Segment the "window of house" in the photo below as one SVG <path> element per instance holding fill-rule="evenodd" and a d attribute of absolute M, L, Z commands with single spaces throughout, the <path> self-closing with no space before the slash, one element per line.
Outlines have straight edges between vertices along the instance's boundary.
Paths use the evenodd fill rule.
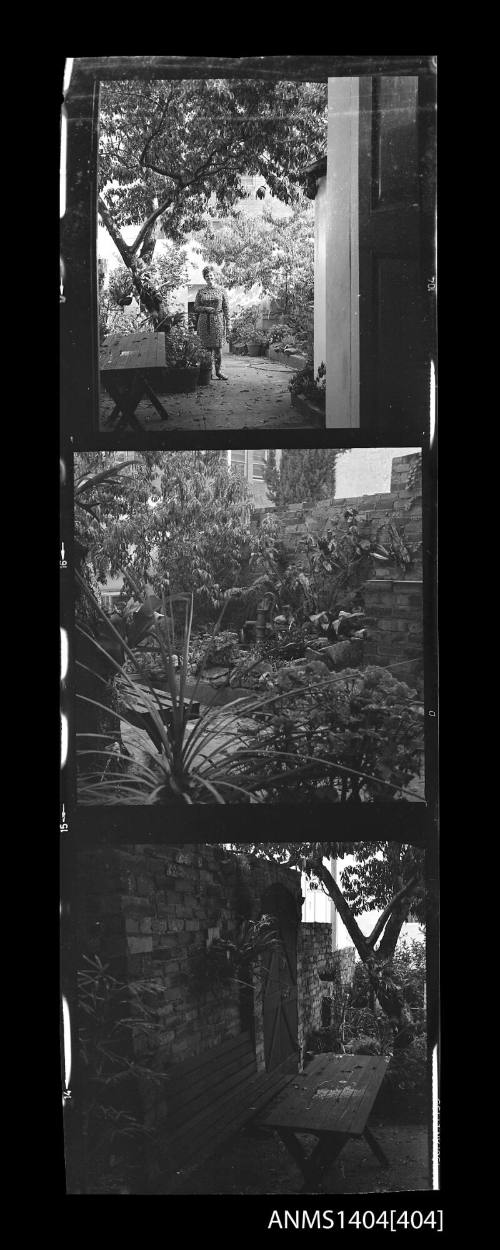
<path fill-rule="evenodd" d="M 253 478 L 263 480 L 267 461 L 267 450 L 253 450 Z"/>
<path fill-rule="evenodd" d="M 230 450 L 230 468 L 237 476 L 244 477 L 245 475 L 245 450 Z"/>
<path fill-rule="evenodd" d="M 101 592 L 100 601 L 101 599 L 101 605 L 103 609 L 111 614 L 114 610 L 116 602 L 119 597 L 121 592 L 117 591 L 115 592 Z"/>

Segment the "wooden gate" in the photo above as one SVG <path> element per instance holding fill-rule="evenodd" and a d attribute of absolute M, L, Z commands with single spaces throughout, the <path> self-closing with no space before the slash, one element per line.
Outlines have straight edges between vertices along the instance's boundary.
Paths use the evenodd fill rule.
<path fill-rule="evenodd" d="M 386 76 L 360 78 L 359 103 L 359 270 L 360 424 L 365 430 L 390 428 L 416 440 L 428 423 L 430 389 L 431 309 L 429 298 L 434 282 L 432 248 L 433 223 L 434 103 L 435 80 L 429 75 L 396 77 Z"/>
<path fill-rule="evenodd" d="M 273 887 L 266 893 L 263 903 L 263 910 L 276 918 L 280 944 L 267 954 L 264 961 L 263 1006 L 264 1046 L 266 1070 L 271 1071 L 298 1051 L 297 962 L 297 918 L 294 898 L 282 887 Z"/>

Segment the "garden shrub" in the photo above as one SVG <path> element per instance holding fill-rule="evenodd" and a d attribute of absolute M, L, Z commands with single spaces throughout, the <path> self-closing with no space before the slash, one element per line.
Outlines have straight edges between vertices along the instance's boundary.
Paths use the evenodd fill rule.
<path fill-rule="evenodd" d="M 388 1069 L 373 1108 L 374 1115 L 400 1123 L 427 1123 L 429 1115 L 429 1092 L 427 1042 L 425 1035 L 420 1035 L 407 1049 L 395 1050 L 389 1062 Z"/>
<path fill-rule="evenodd" d="M 154 1148 L 155 1131 L 145 1126 L 141 1090 L 145 1083 L 153 1088 L 162 1084 L 163 1077 L 147 1060 L 151 1036 L 158 1028 L 157 1010 L 161 1000 L 161 988 L 148 981 L 123 982 L 111 974 L 109 968 L 95 955 L 91 958 L 84 957 L 77 975 L 81 1073 L 83 1172 L 82 1181 L 83 1193 L 139 1193 L 146 1182 L 148 1148 Z"/>
<path fill-rule="evenodd" d="M 306 798 L 312 791 L 318 799 L 360 801 L 370 798 L 395 798 L 395 791 L 385 784 L 404 789 L 414 777 L 420 775 L 423 744 L 423 721 L 420 705 L 415 703 L 416 691 L 396 680 L 389 670 L 372 665 L 363 670 L 348 669 L 317 688 L 310 689 L 310 678 L 305 671 L 299 686 L 300 664 L 297 668 L 297 695 L 292 698 L 278 694 L 267 710 L 274 733 L 271 750 L 282 750 L 297 756 L 297 767 L 304 756 L 337 762 L 343 769 L 352 769 L 352 773 L 318 769 L 316 776 L 300 779 L 287 789 L 294 797 Z"/>
<path fill-rule="evenodd" d="M 322 362 L 315 375 L 313 362 L 308 362 L 304 367 L 292 376 L 289 386 L 292 399 L 297 396 L 310 401 L 324 412 L 326 404 L 326 365 Z"/>

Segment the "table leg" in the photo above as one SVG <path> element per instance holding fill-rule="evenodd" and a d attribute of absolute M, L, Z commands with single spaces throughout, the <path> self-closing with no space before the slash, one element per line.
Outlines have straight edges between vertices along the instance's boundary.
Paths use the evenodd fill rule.
<path fill-rule="evenodd" d="M 388 1159 L 377 1140 L 369 1128 L 365 1126 L 364 1135 L 366 1140 L 376 1157 L 383 1167 L 389 1168 L 390 1164 Z"/>
<path fill-rule="evenodd" d="M 135 430 L 142 433 L 143 429 L 135 414 L 135 410 L 144 393 L 144 382 L 135 376 L 126 388 L 110 382 L 106 383 L 106 388 L 114 401 L 115 407 L 109 419 L 110 422 L 118 416 L 115 428 L 117 430 L 123 428 L 128 424 Z"/>
<path fill-rule="evenodd" d="M 293 1131 L 279 1128 L 275 1130 L 290 1154 L 298 1165 L 304 1178 L 304 1184 L 301 1189 L 301 1193 L 315 1192 L 325 1172 L 334 1162 L 340 1153 L 347 1139 L 345 1134 L 334 1134 L 322 1135 L 308 1156 Z"/>
<path fill-rule="evenodd" d="M 157 396 L 149 383 L 146 379 L 143 379 L 144 390 L 162 420 L 168 420 L 169 415 Z"/>

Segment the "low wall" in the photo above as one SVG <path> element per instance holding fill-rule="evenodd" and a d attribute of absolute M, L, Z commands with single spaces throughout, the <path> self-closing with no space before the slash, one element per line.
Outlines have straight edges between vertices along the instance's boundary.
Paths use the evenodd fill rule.
<path fill-rule="evenodd" d="M 331 996 L 331 984 L 320 980 L 317 969 L 327 959 L 332 958 L 332 924 L 315 922 L 301 924 L 301 953 L 299 989 L 302 1007 L 299 1017 L 299 1038 L 300 1054 L 304 1052 L 309 1033 L 321 1027 L 322 1021 L 322 999 Z"/>

